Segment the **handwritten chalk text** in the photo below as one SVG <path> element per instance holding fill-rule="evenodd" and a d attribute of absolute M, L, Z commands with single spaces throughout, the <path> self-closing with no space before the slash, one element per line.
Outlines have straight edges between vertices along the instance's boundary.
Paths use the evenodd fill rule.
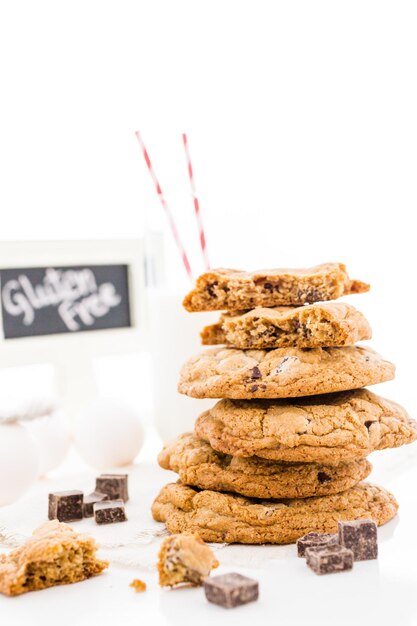
<path fill-rule="evenodd" d="M 41 283 L 34 285 L 23 272 L 17 279 L 10 280 L 5 283 L 2 289 L 3 306 L 8 313 L 13 316 L 22 316 L 23 325 L 29 326 L 34 322 L 36 311 L 51 306 L 56 307 L 60 317 L 69 331 L 79 331 L 82 324 L 86 326 L 93 326 L 95 319 L 105 316 L 110 310 L 120 304 L 121 298 L 113 284 L 108 282 L 97 285 L 93 271 L 89 269 L 73 270 L 57 270 L 49 267 L 45 272 L 45 277 Z"/>

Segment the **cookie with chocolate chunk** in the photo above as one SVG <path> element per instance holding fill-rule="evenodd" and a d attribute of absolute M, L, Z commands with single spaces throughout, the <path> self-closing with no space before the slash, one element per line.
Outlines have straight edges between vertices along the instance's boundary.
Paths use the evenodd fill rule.
<path fill-rule="evenodd" d="M 165 445 L 158 457 L 159 466 L 177 472 L 183 484 L 216 491 L 223 491 L 236 493 L 250 497 L 263 498 L 302 498 L 334 494 L 350 488 L 368 476 L 372 468 L 371 464 L 365 459 L 356 459 L 336 465 L 331 465 L 312 463 L 289 463 L 273 461 L 257 457 L 243 458 L 235 457 L 213 450 L 210 445 L 191 433 L 186 433 L 177 438 L 174 442 Z"/>
<path fill-rule="evenodd" d="M 232 310 L 252 309 L 256 307 L 273 307 L 283 305 L 301 305 L 308 303 L 333 300 L 345 295 L 366 292 L 370 288 L 368 284 L 355 280 L 351 280 L 347 273 L 345 265 L 340 263 L 325 263 L 311 268 L 303 269 L 276 269 L 248 272 L 229 269 L 217 269 L 211 270 L 200 276 L 197 280 L 195 288 L 184 298 L 183 305 L 189 311 Z"/>
<path fill-rule="evenodd" d="M 311 462 L 337 464 L 343 461 L 365 457 L 372 451 L 401 446 L 417 439 L 417 423 L 408 416 L 404 408 L 365 389 L 353 391 L 287 400 L 222 400 L 200 415 L 195 426 L 196 435 L 210 444 L 212 448 L 222 453 L 240 457 L 258 457 L 287 462 Z"/>
<path fill-rule="evenodd" d="M 108 566 L 108 562 L 97 559 L 96 552 L 98 547 L 94 539 L 83 533 L 77 533 L 67 524 L 52 520 L 38 527 L 26 541 L 8 554 L 0 554 L 0 593 L 10 596 L 16 596 L 27 592 L 40 590 L 55 586 L 79 582 L 99 574 Z"/>
<path fill-rule="evenodd" d="M 291 347 L 304 348 L 351 346 L 359 341 L 370 339 L 372 334 L 369 324 L 364 316 L 352 306 L 347 304 L 330 302 L 294 307 L 285 306 L 272 308 L 258 308 L 241 313 L 231 313 L 223 314 L 218 322 L 205 327 L 201 333 L 202 343 L 206 345 L 224 344 L 241 349 L 270 349 Z"/>
<path fill-rule="evenodd" d="M 178 389 L 181 393 L 198 398 L 226 398 L 241 399 L 264 398 L 284 398 L 315 395 L 358 388 L 394 379 L 395 366 L 367 347 L 351 346 L 350 347 L 302 349 L 298 348 L 280 348 L 272 350 L 242 350 L 220 347 L 209 349 L 189 359 L 181 369 Z"/>
<path fill-rule="evenodd" d="M 372 519 L 379 525 L 386 523 L 396 515 L 398 505 L 394 497 L 383 488 L 363 482 L 345 491 L 334 495 L 302 499 L 268 500 L 251 499 L 237 495 L 206 490 L 200 491 L 179 483 L 165 485 L 153 503 L 152 512 L 154 519 L 165 523 L 167 528 L 171 533 L 187 532 L 197 532 L 204 541 L 215 542 L 258 544 L 268 543 L 279 544 L 294 543 L 300 536 L 310 532 L 331 533 L 337 532 L 337 520 Z"/>
<path fill-rule="evenodd" d="M 161 545 L 158 557 L 158 562 L 159 584 L 164 587 L 165 586 L 173 587 L 179 584 L 201 585 L 212 569 L 216 568 L 219 564 L 212 551 L 197 534 L 183 533 L 169 536 L 165 539 Z"/>

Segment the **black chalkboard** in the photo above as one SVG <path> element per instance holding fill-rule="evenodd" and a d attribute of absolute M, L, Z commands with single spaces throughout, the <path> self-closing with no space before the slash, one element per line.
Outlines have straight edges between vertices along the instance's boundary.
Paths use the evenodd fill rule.
<path fill-rule="evenodd" d="M 126 327 L 131 327 L 128 274 L 129 270 L 128 265 L 89 265 L 87 266 L 73 266 L 0 269 L 1 303 L 3 334 L 5 339 L 63 333 L 69 333 Z"/>

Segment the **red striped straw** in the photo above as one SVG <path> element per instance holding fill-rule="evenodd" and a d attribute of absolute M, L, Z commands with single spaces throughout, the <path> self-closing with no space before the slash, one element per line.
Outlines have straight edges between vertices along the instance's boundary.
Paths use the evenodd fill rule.
<path fill-rule="evenodd" d="M 148 168 L 148 170 L 155 185 L 156 191 L 166 215 L 173 236 L 182 259 L 183 264 L 190 279 L 193 280 L 191 267 L 183 245 L 179 236 L 178 230 L 172 214 L 163 194 L 162 190 L 157 178 L 147 151 L 141 135 L 139 131 L 136 131 L 135 134 L 143 153 L 144 158 Z"/>
<path fill-rule="evenodd" d="M 194 176 L 188 144 L 187 134 L 183 133 L 183 140 L 186 158 L 189 177 L 192 195 L 193 197 L 195 213 L 199 235 L 200 244 L 206 269 L 208 270 L 210 266 L 207 249 L 205 234 L 200 208 L 195 185 Z"/>

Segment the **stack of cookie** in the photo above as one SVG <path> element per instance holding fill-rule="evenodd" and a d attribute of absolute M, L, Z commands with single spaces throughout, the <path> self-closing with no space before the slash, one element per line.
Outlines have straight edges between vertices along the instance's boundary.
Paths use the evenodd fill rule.
<path fill-rule="evenodd" d="M 367 390 L 365 386 L 387 381 L 394 377 L 395 367 L 368 347 L 355 345 L 357 341 L 369 339 L 372 331 L 365 317 L 351 305 L 331 301 L 345 295 L 368 291 L 369 285 L 350 279 L 343 264 L 330 263 L 303 270 L 275 270 L 250 273 L 228 270 L 211 271 L 201 276 L 183 303 L 188 311 L 225 310 L 218 323 L 204 329 L 202 333 L 203 344 L 221 344 L 190 359 L 182 368 L 179 391 L 195 398 L 223 398 L 197 418 L 194 433 L 186 433 L 164 448 L 159 457 L 160 466 L 179 473 L 180 480 L 163 488 L 152 506 L 154 519 L 165 522 L 169 532 L 196 531 L 206 541 L 252 543 L 290 543 L 308 532 L 337 532 L 337 521 L 370 518 L 382 525 L 396 514 L 398 506 L 393 496 L 383 488 L 362 481 L 370 474 L 371 466 L 366 457 L 371 452 L 410 443 L 417 438 L 417 426 L 402 407 Z"/>

